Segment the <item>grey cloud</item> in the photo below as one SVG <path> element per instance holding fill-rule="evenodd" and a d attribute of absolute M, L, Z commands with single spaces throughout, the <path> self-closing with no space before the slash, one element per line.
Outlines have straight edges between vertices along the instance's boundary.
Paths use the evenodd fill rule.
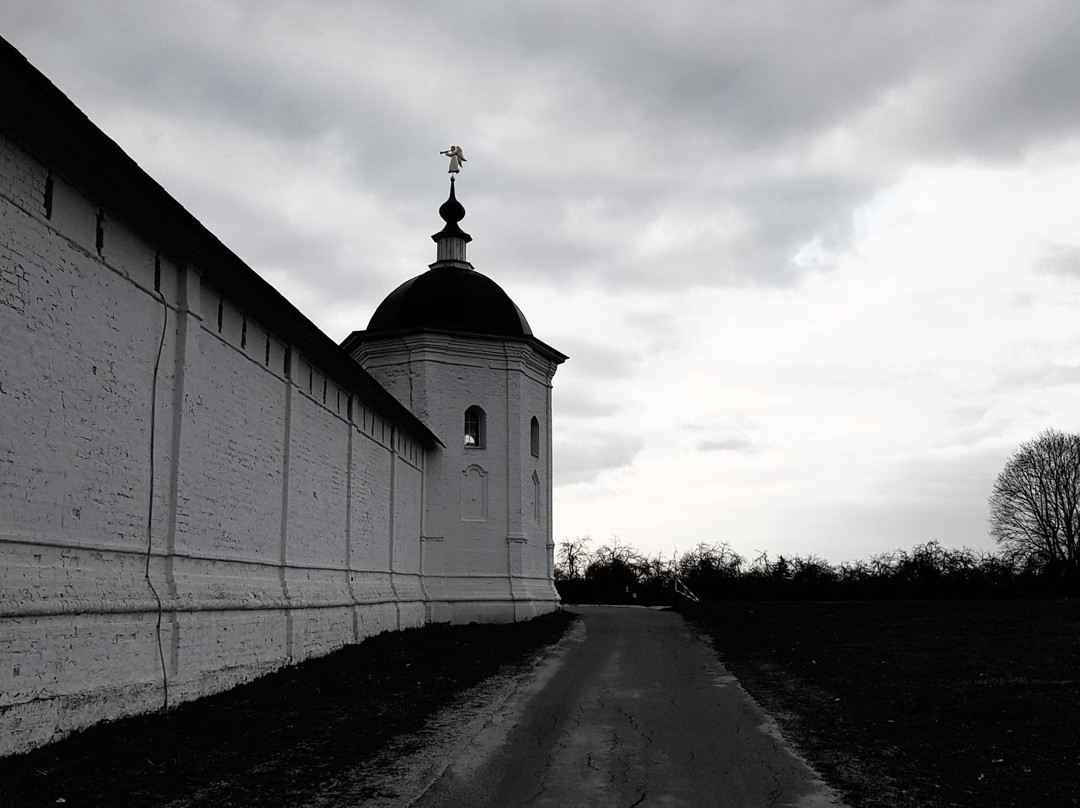
<path fill-rule="evenodd" d="M 1041 253 L 1036 260 L 1035 265 L 1036 270 L 1043 273 L 1064 277 L 1080 279 L 1080 245 L 1054 243 L 1045 245 Z"/>
<path fill-rule="evenodd" d="M 670 290 L 691 287 L 792 285 L 810 270 L 791 261 L 801 246 L 817 238 L 825 250 L 840 250 L 850 241 L 853 231 L 852 209 L 872 196 L 875 187 L 854 178 L 819 176 L 783 181 L 766 181 L 753 188 L 731 189 L 718 199 L 702 199 L 700 194 L 668 195 L 639 200 L 633 211 L 608 210 L 594 229 L 571 234 L 558 225 L 539 230 L 534 222 L 542 221 L 550 201 L 523 197 L 512 206 L 500 205 L 491 231 L 498 234 L 498 242 L 480 247 L 491 252 L 493 265 L 511 277 L 547 277 L 560 282 L 584 282 L 606 290 L 655 288 L 659 283 Z M 652 226 L 667 222 L 680 222 L 698 229 L 657 252 L 646 248 L 642 239 Z M 730 210 L 737 210 L 746 230 L 733 231 L 724 224 Z M 632 189 L 623 189 L 628 198 L 636 197 Z"/>
<path fill-rule="evenodd" d="M 631 311 L 626 314 L 623 319 L 626 326 L 630 331 L 642 335 L 649 351 L 680 349 L 685 347 L 682 342 L 685 338 L 678 328 L 679 311 L 669 309 L 664 311 L 649 312 Z"/>
<path fill-rule="evenodd" d="M 916 456 L 899 459 L 895 463 L 881 466 L 873 475 L 883 489 L 897 492 L 901 498 L 922 501 L 966 503 L 976 512 L 984 508 L 994 480 L 1012 449 L 1001 445 L 999 436 L 983 436 L 989 439 L 968 443 L 962 442 L 948 447 L 929 456 Z M 911 508 L 912 515 L 923 509 Z"/>
<path fill-rule="evenodd" d="M 678 424 L 678 429 L 693 441 L 694 448 L 700 452 L 733 452 L 745 454 L 755 454 L 767 448 L 767 441 L 762 437 L 767 435 L 766 429 L 752 416 L 747 413 L 734 410 L 728 412 L 717 422 L 685 421 Z"/>
<path fill-rule="evenodd" d="M 904 142 L 887 145 L 919 160 L 996 152 L 1074 128 L 1080 121 L 1080 50 L 1075 47 L 1080 7 L 1066 3 L 863 4 L 816 5 L 701 2 L 662 6 L 638 0 L 611 7 L 568 0 L 494 8 L 480 1 L 457 4 L 217 3 L 208 21 L 193 13 L 164 19 L 157 5 L 118 4 L 108 13 L 88 5 L 41 1 L 30 14 L 22 3 L 0 0 L 10 30 L 40 50 L 58 34 L 67 45 L 49 51 L 81 93 L 100 107 L 131 102 L 181 120 L 195 137 L 208 123 L 249 130 L 271 140 L 313 141 L 331 136 L 344 147 L 341 182 L 362 185 L 416 215 L 402 230 L 433 233 L 432 177 L 442 170 L 434 152 L 451 136 L 471 155 L 460 189 L 481 270 L 498 279 L 580 281 L 603 289 L 797 284 L 812 270 L 791 262 L 799 246 L 818 238 L 826 252 L 842 250 L 852 239 L 852 212 L 892 179 L 887 166 L 809 166 L 805 151 L 814 138 L 872 108 L 891 92 L 914 88 L 897 126 Z M 645 244 L 645 234 L 665 221 L 692 222 L 700 229 L 659 248 Z M 323 259 L 324 248 L 315 258 L 335 284 L 352 270 L 345 256 Z M 304 243 L 282 244 L 277 256 L 302 271 Z"/>
<path fill-rule="evenodd" d="M 753 3 L 695 3 L 659 6 L 643 2 L 620 4 L 620 14 L 593 5 L 562 1 L 523 12 L 529 23 L 512 30 L 512 48 L 553 52 L 572 66 L 567 70 L 581 85 L 595 87 L 598 113 L 655 133 L 720 128 L 723 133 L 757 149 L 793 137 L 804 137 L 813 128 L 827 125 L 839 116 L 872 100 L 877 88 L 904 75 L 915 55 L 904 47 L 897 20 L 905 14 L 895 6 L 842 5 L 824 9 L 785 4 L 768 11 Z"/>
<path fill-rule="evenodd" d="M 621 406 L 616 402 L 594 393 L 592 387 L 585 389 L 579 385 L 568 385 L 556 394 L 555 409 L 559 416 L 575 419 L 586 419 L 605 418 L 615 415 L 621 410 Z"/>
<path fill-rule="evenodd" d="M 277 68 L 268 69 L 260 58 L 263 54 L 255 35 L 241 36 L 243 20 L 237 15 L 227 26 L 214 19 L 198 19 L 199 15 L 170 16 L 168 9 L 132 4 L 102 25 L 102 11 L 87 4 L 44 3 L 53 7 L 48 19 L 66 31 L 67 46 L 59 58 L 82 66 L 88 88 L 101 98 L 137 104 L 142 110 L 167 110 L 170 114 L 202 121 L 227 121 L 282 136 L 308 135 L 317 129 L 323 116 L 317 114 L 319 93 L 297 87 L 287 58 L 282 58 Z M 195 36 L 195 25 L 208 27 L 211 36 Z M 224 3 L 216 9 L 219 14 L 229 7 Z"/>
<path fill-rule="evenodd" d="M 1045 363 L 1041 363 L 1036 365 L 1010 368 L 1000 375 L 995 386 L 997 390 L 1012 391 L 1028 389 L 1075 385 L 1080 384 L 1080 365 L 1061 365 Z"/>
<path fill-rule="evenodd" d="M 575 419 L 593 419 L 611 417 L 622 410 L 620 382 L 633 378 L 639 373 L 640 359 L 634 354 L 612 348 L 570 334 L 556 335 L 551 336 L 552 342 L 571 357 L 571 364 L 562 373 L 566 374 L 555 396 L 555 407 L 560 416 Z"/>
<path fill-rule="evenodd" d="M 351 165 L 341 167 L 382 185 L 394 184 L 396 193 L 407 189 L 411 182 L 403 182 L 423 165 L 415 157 L 437 150 L 438 130 L 419 126 L 404 100 L 421 90 L 437 99 L 442 83 L 450 85 L 452 77 L 439 80 L 438 60 L 431 55 L 431 70 L 403 55 L 398 65 L 366 63 L 364 55 L 380 44 L 384 48 L 409 45 L 422 52 L 427 27 L 421 14 L 415 22 L 379 12 L 379 8 L 352 9 L 352 20 L 341 12 L 350 10 L 317 3 L 303 5 L 217 3 L 209 20 L 198 14 L 166 14 L 162 7 L 131 3 L 113 21 L 123 27 L 122 46 L 117 46 L 118 25 L 102 23 L 100 9 L 57 3 L 48 23 L 63 26 L 69 46 L 53 58 L 63 74 L 78 77 L 82 89 L 75 100 L 89 112 L 109 105 L 134 104 L 146 111 L 156 110 L 199 131 L 209 123 L 240 128 L 271 140 L 306 141 L 336 133 L 353 154 Z M 340 40 L 333 40 L 320 52 L 314 38 L 306 39 L 321 24 L 326 30 L 349 30 L 349 50 L 342 50 Z M 387 73 L 395 68 L 401 72 L 413 70 L 436 78 L 423 88 L 409 74 L 396 77 Z M 25 31 L 26 38 L 40 36 L 40 31 Z M 61 82 L 64 91 L 81 89 Z M 289 15 L 296 31 L 288 31 Z M 410 42 L 405 31 L 418 39 Z M 282 35 L 296 33 L 296 40 Z"/>
<path fill-rule="evenodd" d="M 628 379 L 636 376 L 642 359 L 635 354 L 629 353 L 623 348 L 615 348 L 596 343 L 580 336 L 588 330 L 583 329 L 571 334 L 552 335 L 552 339 L 558 342 L 562 350 L 572 357 L 576 374 L 586 378 L 612 380 Z"/>
<path fill-rule="evenodd" d="M 791 261 L 800 246 L 816 238 L 825 251 L 837 251 L 847 246 L 854 234 L 853 210 L 870 199 L 876 189 L 870 181 L 852 176 L 815 174 L 757 183 L 740 194 L 743 204 L 756 214 L 753 230 L 748 236 L 730 243 L 730 255 L 733 260 L 743 259 L 744 274 L 740 277 L 728 269 L 729 274 L 749 285 L 769 285 L 791 283 L 806 273 Z"/>
<path fill-rule="evenodd" d="M 1080 35 L 1080 6 L 1070 2 L 1047 2 L 999 6 L 997 15 L 987 18 L 976 34 L 957 44 L 953 58 L 942 66 L 942 72 L 936 78 L 940 89 L 923 110 L 922 130 L 930 145 L 937 145 L 953 155 L 976 154 L 1015 160 L 1030 143 L 1056 137 L 1071 136 L 1080 122 L 1080 50 L 1075 46 Z"/>
<path fill-rule="evenodd" d="M 785 6 L 778 19 L 728 3 L 722 8 L 697 6 L 692 13 L 661 19 L 641 9 L 613 20 L 577 4 L 551 16 L 537 12 L 515 47 L 551 49 L 575 66 L 584 92 L 606 98 L 591 114 L 594 130 L 634 132 L 625 175 L 590 193 L 633 200 L 632 209 L 609 205 L 605 215 L 623 237 L 615 242 L 602 232 L 576 246 L 609 262 L 589 271 L 601 285 L 649 285 L 659 270 L 672 285 L 794 284 L 806 273 L 789 260 L 799 245 L 818 237 L 826 248 L 841 249 L 850 241 L 852 212 L 891 179 L 887 167 L 867 166 L 863 175 L 797 169 L 763 184 L 759 174 L 750 188 L 716 182 L 701 170 L 708 161 L 724 155 L 734 172 L 749 156 L 767 154 L 799 164 L 798 151 L 816 135 L 871 108 L 892 90 L 925 84 L 902 113 L 918 121 L 896 121 L 905 141 L 891 144 L 918 159 L 940 159 L 992 151 L 998 139 L 1015 147 L 1050 133 L 1066 131 L 1080 111 L 1077 101 L 1080 51 L 1070 46 L 1076 11 L 1064 10 L 1062 26 L 1027 18 L 1041 16 L 1012 4 L 956 4 L 914 8 L 903 4 L 841 5 L 823 14 L 818 6 L 803 12 Z M 705 216 L 717 200 L 726 200 L 743 213 L 751 228 L 744 234 L 711 233 L 656 259 L 638 258 L 623 248 L 662 214 Z M 554 273 L 579 271 L 582 265 L 555 257 L 548 265 Z M 999 57 L 1008 46 L 1006 37 L 1020 42 L 1020 61 Z M 661 166 L 672 190 L 656 190 L 650 180 Z M 1050 22 L 1062 15 L 1040 15 Z"/>
<path fill-rule="evenodd" d="M 726 437 L 707 439 L 697 442 L 695 447 L 698 451 L 707 452 L 732 452 L 748 454 L 760 452 L 761 448 L 754 442 L 746 436 L 739 435 Z"/>
<path fill-rule="evenodd" d="M 1067 3 L 1039 3 L 1038 9 L 1006 3 L 902 4 L 837 4 L 826 8 L 783 4 L 766 11 L 757 3 L 621 4 L 617 15 L 606 6 L 565 1 L 495 10 L 483 2 L 446 7 L 400 3 L 393 6 L 308 3 L 219 4 L 211 26 L 225 29 L 210 38 L 193 36 L 194 27 L 208 22 L 193 15 L 156 23 L 159 9 L 129 3 L 110 26 L 100 26 L 99 11 L 54 3 L 49 25 L 61 24 L 82 63 L 95 64 L 125 92 L 139 92 L 141 102 L 204 108 L 279 132 L 303 136 L 348 122 L 348 129 L 390 144 L 412 139 L 418 125 L 454 119 L 460 107 L 475 117 L 518 104 L 588 120 L 592 131 L 635 132 L 641 168 L 726 145 L 743 154 L 800 144 L 919 76 L 957 73 L 932 120 L 935 125 L 957 127 L 956 137 L 979 137 L 1041 125 L 1068 126 L 1080 113 L 1080 105 L 1061 102 L 1077 94 L 1076 10 Z M 349 30 L 351 49 L 343 53 L 343 39 L 328 38 L 321 52 L 301 58 L 274 40 L 284 26 L 316 45 L 313 28 Z M 368 53 L 389 42 L 406 54 L 392 65 L 369 60 Z M 558 94 L 544 100 L 522 98 L 534 81 L 559 87 Z M 109 47 L 117 22 L 128 28 L 123 48 Z M 1019 60 L 997 58 L 1006 37 Z M 34 23 L 25 12 L 14 15 L 25 27 Z M 447 70 L 445 53 L 454 53 L 454 70 Z M 443 105 L 414 104 L 417 97 Z"/>
<path fill-rule="evenodd" d="M 555 451 L 555 480 L 558 485 L 570 485 L 594 481 L 603 472 L 629 466 L 644 446 L 644 440 L 640 437 L 603 433 L 591 431 L 572 440 L 564 438 L 558 442 Z"/>

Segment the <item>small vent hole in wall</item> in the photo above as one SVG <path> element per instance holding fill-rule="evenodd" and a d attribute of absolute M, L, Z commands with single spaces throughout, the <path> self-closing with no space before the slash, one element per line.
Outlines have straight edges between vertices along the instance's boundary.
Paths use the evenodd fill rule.
<path fill-rule="evenodd" d="M 54 180 L 51 171 L 47 173 L 44 189 L 44 211 L 46 219 L 51 219 L 53 208 Z"/>
<path fill-rule="evenodd" d="M 217 330 L 219 334 L 222 332 L 223 320 L 223 301 L 219 299 L 219 303 L 217 315 Z"/>
<path fill-rule="evenodd" d="M 104 243 L 104 224 L 105 218 L 103 210 L 99 209 L 96 218 L 96 249 L 99 254 L 102 254 Z"/>
<path fill-rule="evenodd" d="M 244 316 L 242 322 L 241 345 L 241 349 L 246 349 L 247 335 L 247 329 L 246 316 Z"/>
<path fill-rule="evenodd" d="M 154 270 L 154 291 L 160 293 L 161 285 L 161 264 L 160 253 L 155 253 Z"/>

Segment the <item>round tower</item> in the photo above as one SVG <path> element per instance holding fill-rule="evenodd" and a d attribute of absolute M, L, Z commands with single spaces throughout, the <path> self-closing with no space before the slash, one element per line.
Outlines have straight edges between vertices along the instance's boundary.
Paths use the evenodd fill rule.
<path fill-rule="evenodd" d="M 422 583 L 428 600 L 428 619 L 436 622 L 505 621 L 525 619 L 556 609 L 559 600 L 553 582 L 551 383 L 558 366 L 568 357 L 535 338 L 523 313 L 495 281 L 476 271 L 466 259 L 466 246 L 472 238 L 459 227 L 465 215 L 452 178 L 449 197 L 438 210 L 445 226 L 432 237 L 437 246 L 436 260 L 427 271 L 401 284 L 378 306 L 366 330 L 352 333 L 342 347 L 430 428 L 443 444 L 425 458 L 421 552 Z"/>

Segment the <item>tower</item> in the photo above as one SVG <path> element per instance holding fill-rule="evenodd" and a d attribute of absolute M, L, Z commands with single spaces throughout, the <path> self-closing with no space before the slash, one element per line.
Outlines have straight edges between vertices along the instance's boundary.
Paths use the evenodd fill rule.
<path fill-rule="evenodd" d="M 403 283 L 380 303 L 365 330 L 352 333 L 342 346 L 438 436 L 442 443 L 427 459 L 423 497 L 421 572 L 428 603 L 428 619 L 436 622 L 504 621 L 526 619 L 557 608 L 558 598 L 553 582 L 551 392 L 552 376 L 567 357 L 536 338 L 520 309 L 494 281 L 475 270 L 466 259 L 466 246 L 472 238 L 458 226 L 466 212 L 456 197 L 453 177 L 449 197 L 439 209 L 445 227 L 433 236 L 438 254 L 428 271 Z"/>

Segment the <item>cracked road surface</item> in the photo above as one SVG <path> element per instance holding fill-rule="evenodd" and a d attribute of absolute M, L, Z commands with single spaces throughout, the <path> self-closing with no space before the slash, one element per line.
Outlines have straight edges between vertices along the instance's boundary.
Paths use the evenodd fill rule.
<path fill-rule="evenodd" d="M 483 728 L 458 748 L 451 763 L 412 805 L 418 808 L 467 808 L 643 806 L 724 806 L 754 808 L 773 806 L 836 806 L 842 804 L 782 740 L 776 727 L 722 667 L 709 647 L 691 633 L 680 614 L 640 607 L 572 607 L 582 616 L 570 634 L 532 676 L 495 709 Z"/>

